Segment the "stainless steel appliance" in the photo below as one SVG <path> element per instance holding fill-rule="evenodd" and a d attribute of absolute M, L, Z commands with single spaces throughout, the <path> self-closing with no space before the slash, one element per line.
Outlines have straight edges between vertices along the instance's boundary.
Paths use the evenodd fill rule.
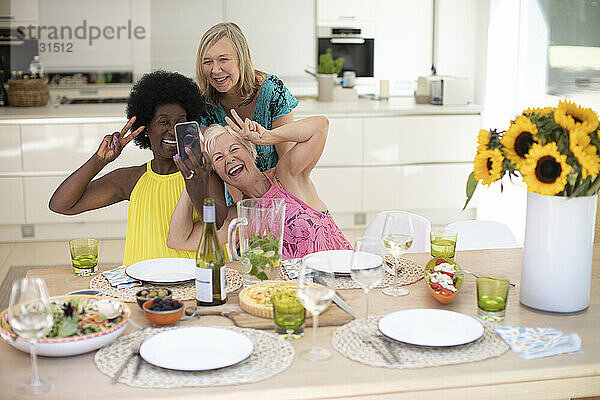
<path fill-rule="evenodd" d="M 319 55 L 325 53 L 328 48 L 332 48 L 332 56 L 335 58 L 340 57 L 344 57 L 344 64 L 342 70 L 339 75 L 341 77 L 345 71 L 354 71 L 357 77 L 374 77 L 374 37 L 372 29 L 365 27 L 354 27 L 318 27 L 317 65 Z"/>

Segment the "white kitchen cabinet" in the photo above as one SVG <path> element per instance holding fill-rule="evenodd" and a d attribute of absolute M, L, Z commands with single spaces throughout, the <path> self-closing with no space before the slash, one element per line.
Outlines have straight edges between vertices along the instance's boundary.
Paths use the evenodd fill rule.
<path fill-rule="evenodd" d="M 363 190 L 363 173 L 361 168 L 321 168 L 313 169 L 311 176 L 320 197 L 325 203 L 330 211 L 337 213 L 350 213 L 358 211 L 362 209 L 362 203 L 361 194 Z"/>
<path fill-rule="evenodd" d="M 23 182 L 25 197 L 25 219 L 27 224 L 56 223 L 76 223 L 106 221 L 122 221 L 127 219 L 127 209 L 129 202 L 125 201 L 100 209 L 87 212 L 73 216 L 66 216 L 52 212 L 48 207 L 49 200 L 55 190 L 65 177 L 24 177 Z"/>
<path fill-rule="evenodd" d="M 338 22 L 347 22 L 350 24 L 357 21 L 374 21 L 376 17 L 374 1 L 354 0 L 317 0 L 317 19 L 319 23 Z"/>
<path fill-rule="evenodd" d="M 249 44 L 255 68 L 282 77 L 305 77 L 304 69 L 309 65 L 314 65 L 316 52 L 314 2 L 306 0 L 294 1 L 268 0 L 225 0 L 225 17 L 227 21 L 234 21 L 243 31 Z"/>
<path fill-rule="evenodd" d="M 24 200 L 23 185 L 22 178 L 18 177 L 2 177 L 0 180 L 0 193 L 3 193 L 0 197 L 0 224 L 4 225 L 15 224 L 21 224 L 25 223 Z"/>
<path fill-rule="evenodd" d="M 151 5 L 152 38 L 151 45 L 151 60 L 152 70 L 161 69 L 172 71 L 177 71 L 195 80 L 195 67 L 197 51 L 201 38 L 205 31 L 214 25 L 224 20 L 223 9 L 223 0 L 179 0 L 175 2 L 168 0 L 152 0 Z"/>
<path fill-rule="evenodd" d="M 362 163 L 363 159 L 363 126 L 364 120 L 361 118 L 329 118 L 329 128 L 326 146 L 318 163 L 319 166 L 336 165 L 354 165 Z"/>
<path fill-rule="evenodd" d="M 4 125 L 0 127 L 0 174 L 3 172 L 17 172 L 21 171 L 21 147 L 19 131 L 20 127 L 17 125 Z"/>
<path fill-rule="evenodd" d="M 363 169 L 363 210 L 368 211 L 376 211 L 397 209 L 406 210 L 437 210 L 444 209 L 459 210 L 463 207 L 465 199 L 465 186 L 469 175 L 472 171 L 472 164 L 459 164 L 417 165 L 398 167 L 372 167 Z"/>
<path fill-rule="evenodd" d="M 111 124 L 60 124 L 26 125 L 21 126 L 21 134 L 23 157 L 23 171 L 31 172 L 56 171 L 71 173 L 91 157 L 97 150 L 104 136 L 120 130 L 123 125 L 119 123 Z M 139 148 L 132 142 L 127 145 L 119 157 L 103 169 L 104 173 L 119 167 L 143 164 L 152 158 L 152 152 L 148 149 L 144 150 Z"/>
<path fill-rule="evenodd" d="M 476 139 L 480 124 L 480 115 L 451 115 L 431 116 L 414 116 L 365 119 L 365 135 L 364 158 L 366 163 L 412 163 L 435 162 L 472 162 L 476 149 Z"/>

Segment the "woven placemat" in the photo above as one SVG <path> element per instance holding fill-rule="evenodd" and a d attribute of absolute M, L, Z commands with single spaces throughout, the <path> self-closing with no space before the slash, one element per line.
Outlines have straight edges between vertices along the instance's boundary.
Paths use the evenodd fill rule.
<path fill-rule="evenodd" d="M 404 258 L 399 258 L 399 268 L 398 285 L 408 285 L 418 281 L 424 277 L 424 267 L 411 260 Z M 300 267 L 300 263 L 289 263 L 293 260 L 286 260 L 280 269 L 280 277 L 284 280 L 289 280 L 296 277 Z M 336 290 L 359 289 L 360 287 L 350 276 L 336 275 Z M 384 288 L 393 285 L 394 276 L 386 271 L 384 273 L 384 279 L 375 286 L 377 288 Z M 386 256 L 386 262 L 391 265 L 393 271 L 393 258 Z"/>
<path fill-rule="evenodd" d="M 415 346 L 388 340 L 387 345 L 380 341 L 386 339 L 381 336 L 377 326 L 378 321 L 383 316 L 370 316 L 367 331 L 375 340 L 380 342 L 379 350 L 386 351 L 393 351 L 402 363 L 390 363 L 373 345 L 365 344 L 358 332 L 363 329 L 364 319 L 354 320 L 336 329 L 332 338 L 332 345 L 339 353 L 352 360 L 375 367 L 400 368 L 422 368 L 478 361 L 499 356 L 505 353 L 510 347 L 496 334 L 492 323 L 483 322 L 485 331 L 483 337 L 473 343 L 451 347 L 427 347 Z"/>
<path fill-rule="evenodd" d="M 149 284 L 121 289 L 112 286 L 104 275 L 99 273 L 90 280 L 90 288 L 101 291 L 103 295 L 117 299 L 124 302 L 137 302 L 135 294 L 139 291 L 146 288 L 169 288 L 172 292 L 172 297 L 182 301 L 195 299 L 195 282 L 190 282 L 174 285 L 153 285 Z M 242 279 L 241 275 L 237 270 L 226 268 L 226 277 L 227 293 L 233 292 L 241 288 L 242 284 Z"/>
<path fill-rule="evenodd" d="M 117 381 L 133 387 L 150 388 L 169 388 L 232 385 L 262 381 L 282 372 L 290 366 L 294 358 L 295 352 L 291 344 L 271 333 L 248 328 L 226 327 L 219 327 L 241 333 L 250 338 L 254 345 L 254 351 L 248 359 L 240 363 L 230 367 L 207 371 L 179 371 L 160 368 L 150 364 L 142 360 L 137 376 L 133 379 L 133 371 L 137 360 L 133 357 Z M 143 333 L 137 332 L 121 337 L 111 344 L 98 350 L 94 358 L 96 365 L 101 372 L 111 377 L 116 373 L 121 365 L 130 355 L 134 346 L 138 346 L 141 334 L 146 339 L 155 334 L 171 329 L 179 329 L 174 327 L 168 328 L 155 328 L 147 330 Z"/>

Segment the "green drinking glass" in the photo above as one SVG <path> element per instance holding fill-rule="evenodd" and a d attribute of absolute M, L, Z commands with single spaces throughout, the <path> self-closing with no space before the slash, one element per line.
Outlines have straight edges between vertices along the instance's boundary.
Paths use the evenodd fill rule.
<path fill-rule="evenodd" d="M 98 240 L 94 239 L 72 239 L 69 243 L 71 257 L 74 275 L 79 276 L 88 276 L 96 274 L 98 271 Z"/>
<path fill-rule="evenodd" d="M 432 257 L 437 257 L 439 256 L 449 258 L 453 258 L 455 255 L 455 251 L 457 239 L 457 232 L 445 230 L 440 231 L 433 231 L 430 233 L 431 243 L 431 253 Z"/>
<path fill-rule="evenodd" d="M 274 293 L 271 299 L 273 306 L 274 315 L 275 333 L 287 340 L 298 339 L 303 336 L 306 311 L 302 304 L 299 301 L 296 295 L 296 290 L 292 289 L 283 289 Z"/>
<path fill-rule="evenodd" d="M 507 279 L 495 277 L 478 277 L 477 282 L 478 315 L 481 319 L 493 321 L 499 321 L 504 320 L 508 294 L 510 284 Z"/>

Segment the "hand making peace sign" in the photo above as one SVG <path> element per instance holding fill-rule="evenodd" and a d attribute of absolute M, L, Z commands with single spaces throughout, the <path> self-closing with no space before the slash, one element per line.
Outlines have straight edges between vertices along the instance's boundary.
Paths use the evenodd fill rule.
<path fill-rule="evenodd" d="M 145 125 L 140 127 L 126 136 L 125 136 L 137 118 L 134 115 L 121 130 L 120 132 L 115 132 L 104 137 L 100 145 L 96 154 L 103 162 L 108 163 L 116 159 L 121 153 L 123 148 L 132 140 L 145 129 Z"/>

